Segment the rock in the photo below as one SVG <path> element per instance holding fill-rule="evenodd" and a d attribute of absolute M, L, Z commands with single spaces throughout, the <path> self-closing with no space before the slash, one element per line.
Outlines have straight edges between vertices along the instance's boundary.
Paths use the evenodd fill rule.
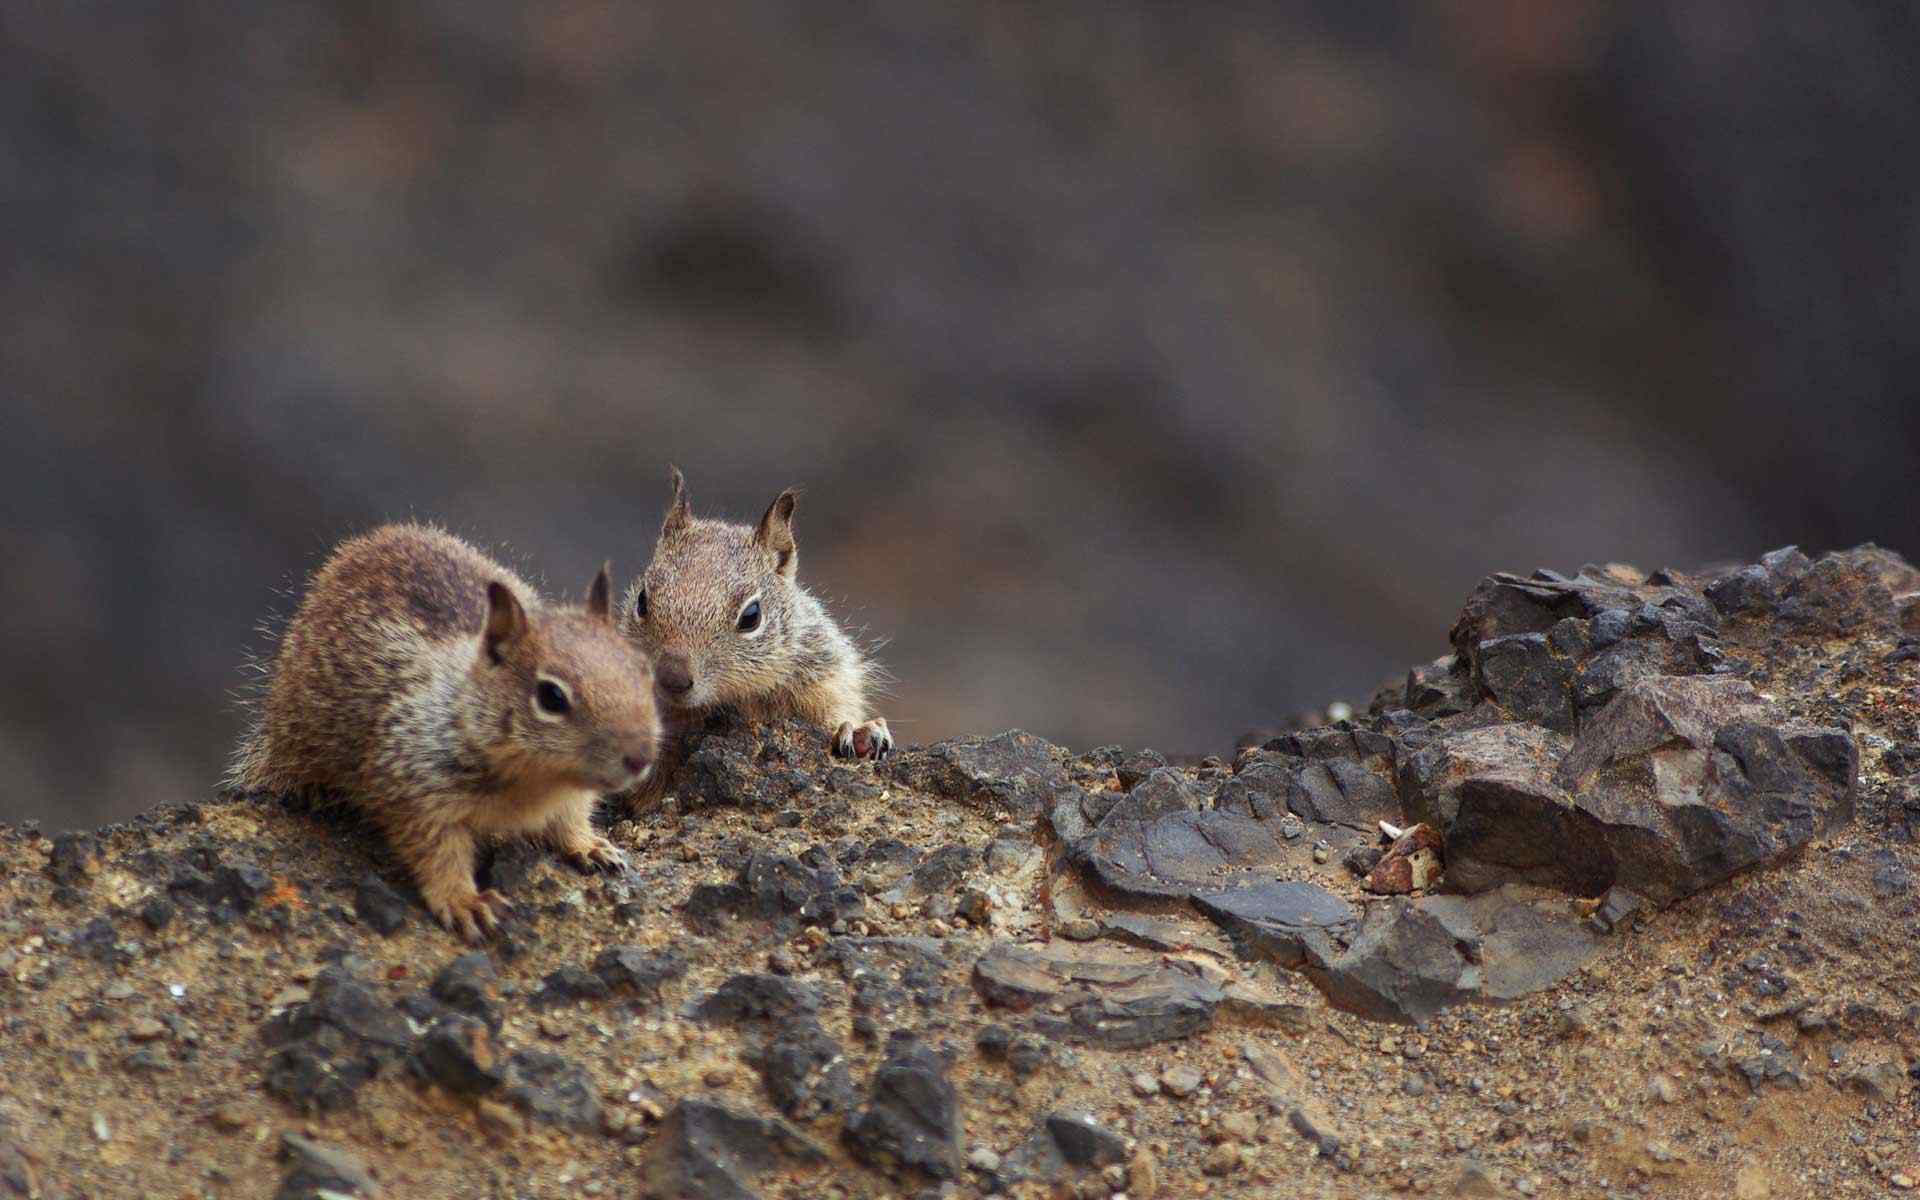
<path fill-rule="evenodd" d="M 1825 554 L 1786 588 L 1776 611 L 1778 621 L 1790 628 L 1809 635 L 1832 637 L 1856 635 L 1890 636 L 1898 630 L 1899 616 L 1894 599 L 1894 589 L 1913 591 L 1914 569 L 1896 556 L 1869 544 L 1855 549 Z"/>
<path fill-rule="evenodd" d="M 384 936 L 390 936 L 406 924 L 409 911 L 408 901 L 378 874 L 370 872 L 360 880 L 355 893 L 355 913 L 363 923 Z"/>
<path fill-rule="evenodd" d="M 47 875 L 55 884 L 70 888 L 85 888 L 100 869 L 98 842 L 91 834 L 79 832 L 64 832 L 53 837 L 45 870 Z"/>
<path fill-rule="evenodd" d="M 1572 798 L 1571 815 L 1559 825 L 1559 842 L 1568 861 L 1589 865 L 1613 860 L 1613 883 L 1663 904 L 1681 898 L 1754 865 L 1781 857 L 1851 819 L 1859 754 L 1851 737 L 1841 731 L 1765 724 L 1766 707 L 1748 684 L 1725 676 L 1659 678 L 1633 684 L 1603 710 L 1568 751 L 1555 780 Z"/>
<path fill-rule="evenodd" d="M 1290 1126 L 1303 1137 L 1307 1138 L 1323 1156 L 1334 1157 L 1342 1143 L 1325 1108 L 1313 1097 L 1309 1080 L 1301 1069 L 1288 1057 L 1276 1049 L 1252 1038 L 1241 1042 L 1241 1051 L 1254 1077 L 1266 1088 L 1272 1108 L 1287 1113 Z"/>
<path fill-rule="evenodd" d="M 1470 1159 L 1463 1163 L 1454 1179 L 1451 1191 L 1452 1195 L 1473 1200 L 1497 1200 L 1503 1194 L 1498 1178 L 1488 1166 L 1476 1160 Z"/>
<path fill-rule="evenodd" d="M 444 1005 L 494 1025 L 498 1023 L 497 1006 L 499 999 L 498 977 L 487 952 L 477 951 L 461 955 L 451 961 L 436 974 L 430 986 L 430 994 Z"/>
<path fill-rule="evenodd" d="M 1226 1113 L 1217 1121 L 1214 1128 L 1219 1140 L 1237 1141 L 1243 1145 L 1250 1145 L 1259 1140 L 1259 1125 L 1252 1113 L 1244 1111 Z"/>
<path fill-rule="evenodd" d="M 651 1141 L 640 1172 L 640 1195 L 654 1200 L 755 1200 L 754 1182 L 784 1166 L 814 1166 L 824 1161 L 825 1153 L 786 1123 L 742 1113 L 706 1099 L 684 1099 L 670 1112 Z"/>
<path fill-rule="evenodd" d="M 1045 1117 L 1044 1126 L 1063 1159 L 1072 1166 L 1096 1168 L 1125 1161 L 1127 1157 L 1126 1139 L 1096 1122 L 1092 1115 L 1084 1112 L 1062 1112 Z"/>
<path fill-rule="evenodd" d="M 1769 611 L 1778 602 L 1781 583 L 1761 564 L 1751 564 L 1708 584 L 1703 592 L 1719 612 L 1728 615 Z"/>
<path fill-rule="evenodd" d="M 1128 912 L 1114 912 L 1095 925 L 1094 935 L 1145 949 L 1169 953 L 1197 950 L 1226 957 L 1233 953 L 1232 947 L 1217 931 L 1190 920 L 1172 920 Z"/>
<path fill-rule="evenodd" d="M 1599 932 L 1611 934 L 1645 906 L 1645 899 L 1630 891 L 1617 887 L 1611 887 L 1606 892 L 1590 918 L 1590 924 Z"/>
<path fill-rule="evenodd" d="M 1305 973 L 1336 1007 L 1377 1020 L 1421 1022 L 1446 1007 L 1473 999 L 1508 1000 L 1552 985 L 1580 966 L 1599 945 L 1595 932 L 1568 913 L 1528 903 L 1520 894 L 1505 890 L 1471 898 L 1447 895 L 1388 901 L 1369 907 L 1350 946 L 1328 958 L 1324 951 L 1309 953 Z"/>
<path fill-rule="evenodd" d="M 1066 785 L 1065 752 L 1023 731 L 1014 730 L 989 738 L 964 738 L 936 743 L 920 751 L 897 752 L 885 766 L 889 774 L 912 788 L 956 799 L 984 812 L 1003 811 L 1019 818 L 1039 814 L 1049 806 L 1056 790 Z"/>
<path fill-rule="evenodd" d="M 1142 1071 L 1133 1074 L 1131 1078 L 1131 1084 L 1135 1093 L 1143 1097 L 1157 1094 L 1160 1089 L 1160 1084 L 1157 1078 L 1148 1072 Z"/>
<path fill-rule="evenodd" d="M 1219 887 L 1223 871 L 1267 867 L 1287 859 L 1286 840 L 1279 836 L 1276 823 L 1221 810 L 1167 812 L 1155 805 L 1199 800 L 1190 790 L 1169 788 L 1143 800 L 1131 795 L 1112 808 L 1091 835 L 1070 847 L 1070 858 L 1104 888 L 1122 898 L 1153 900 L 1190 897 L 1197 889 Z M 1152 780 L 1141 788 L 1151 790 Z"/>
<path fill-rule="evenodd" d="M 934 897 L 950 899 L 962 882 L 978 866 L 980 855 L 973 848 L 959 844 L 950 844 L 939 848 L 915 866 L 897 883 L 881 895 L 880 899 L 889 904 Z"/>
<path fill-rule="evenodd" d="M 819 1011 L 821 1001 L 817 988 L 809 984 L 770 974 L 744 974 L 731 977 L 695 1008 L 693 1014 L 699 1020 L 718 1023 L 736 1023 L 744 1021 L 788 1021 L 811 1016 Z"/>
<path fill-rule="evenodd" d="M 829 859 L 807 863 L 788 855 L 755 852 L 746 862 L 740 874 L 740 886 L 760 917 L 796 916 L 802 924 L 831 925 L 837 920 L 857 918 L 864 910 L 865 899 L 856 888 L 845 883 Z"/>
<path fill-rule="evenodd" d="M 1057 1039 L 1121 1048 L 1135 1047 L 1186 1036 L 1208 1027 L 1227 993 L 1183 960 L 1170 960 L 1117 947 L 1084 948 L 1061 943 L 1040 947 L 996 942 L 976 962 L 973 983 L 988 1004 L 1020 1010 L 1044 1004 L 1047 1012 L 1035 1018 L 1035 1027 Z"/>
<path fill-rule="evenodd" d="M 1483 692 L 1513 718 L 1564 733 L 1573 733 L 1575 722 L 1571 690 L 1572 666 L 1568 659 L 1554 650 L 1544 633 L 1509 634 L 1482 642 L 1475 648 L 1476 679 Z"/>
<path fill-rule="evenodd" d="M 1405 710 L 1420 717 L 1433 720 L 1464 713 L 1474 706 L 1477 691 L 1464 662 L 1452 654 L 1409 670 L 1399 696 Z"/>
<path fill-rule="evenodd" d="M 411 1044 L 412 1033 L 402 1013 L 381 999 L 378 993 L 341 966 L 320 970 L 311 987 L 309 1001 L 292 1007 L 268 1025 L 269 1042 L 307 1035 L 322 1026 L 330 1026 L 360 1041 L 390 1050 L 403 1051 Z"/>
<path fill-rule="evenodd" d="M 1498 772 L 1461 779 L 1454 793 L 1456 812 L 1445 833 L 1442 850 L 1449 887 L 1472 894 L 1513 882 L 1552 888 L 1583 897 L 1599 893 L 1611 884 L 1619 867 L 1592 822 L 1582 817 L 1565 791 L 1549 777 Z"/>
<path fill-rule="evenodd" d="M 660 988 L 664 983 L 684 976 L 688 967 L 687 959 L 676 950 L 652 951 L 632 946 L 614 946 L 605 950 L 595 959 L 593 970 L 609 990 L 629 992 L 645 998 L 658 999 Z"/>
<path fill-rule="evenodd" d="M 1263 957 L 1290 968 L 1304 962 L 1309 944 L 1329 948 L 1330 939 L 1353 925 L 1358 915 L 1351 905 L 1316 885 L 1296 881 L 1268 882 L 1242 888 L 1196 893 L 1193 898 L 1200 910 L 1219 923 L 1245 957 Z"/>
<path fill-rule="evenodd" d="M 421 1078 L 440 1085 L 459 1095 L 476 1096 L 490 1092 L 501 1086 L 505 1077 L 491 1033 L 485 1023 L 471 1016 L 457 1014 L 441 1018 L 422 1036 L 410 1060 L 415 1073 Z"/>
<path fill-rule="evenodd" d="M 1473 650 L 1486 641 L 1509 635 L 1546 632 L 1566 618 L 1591 618 L 1608 609 L 1634 610 L 1643 602 L 1640 592 L 1618 581 L 1583 575 L 1573 580 L 1528 578 L 1502 572 L 1488 577 L 1475 587 L 1448 636 L 1462 659 L 1471 663 Z"/>
<path fill-rule="evenodd" d="M 1535 726 L 1522 724 L 1499 724 L 1448 732 L 1401 758 L 1396 776 L 1408 819 L 1429 824 L 1445 833 L 1449 831 L 1459 807 L 1459 788 L 1468 780 L 1499 780 L 1527 792 L 1551 785 L 1552 777 L 1571 742 L 1566 737 Z"/>
<path fill-rule="evenodd" d="M 1160 1081 L 1162 1087 L 1168 1094 L 1183 1099 L 1192 1096 L 1204 1083 L 1204 1078 L 1200 1072 L 1192 1066 L 1182 1064 L 1167 1069 L 1162 1073 Z"/>
<path fill-rule="evenodd" d="M 1202 1159 L 1202 1172 L 1209 1176 L 1222 1176 L 1230 1174 L 1239 1169 L 1245 1154 L 1238 1145 L 1229 1142 L 1217 1145 Z"/>
<path fill-rule="evenodd" d="M 946 1074 L 946 1064 L 928 1047 L 910 1034 L 894 1033 L 889 1039 L 885 1059 L 875 1073 L 867 1105 L 847 1121 L 843 1135 L 856 1157 L 872 1166 L 916 1170 L 940 1180 L 958 1179 L 962 1164 L 960 1117 L 957 1096 Z"/>
<path fill-rule="evenodd" d="M 511 1056 L 505 1067 L 504 1098 L 535 1121 L 582 1133 L 597 1133 L 602 1122 L 600 1105 L 591 1078 L 583 1068 L 559 1056 L 539 1051 L 521 1051 Z"/>
<path fill-rule="evenodd" d="M 164 897 L 155 896 L 146 901 L 140 908 L 140 918 L 149 930 L 157 933 L 166 928 L 171 922 L 176 913 L 176 906 L 169 900 Z"/>
<path fill-rule="evenodd" d="M 236 912 L 248 913 L 273 888 L 273 880 L 267 873 L 251 863 L 240 862 L 218 866 L 212 873 L 212 887 L 208 898 L 210 902 L 230 904 Z"/>
<path fill-rule="evenodd" d="M 140 1017 L 129 1024 L 127 1036 L 134 1042 L 149 1042 L 165 1036 L 168 1028 L 160 1021 L 151 1017 Z"/>
<path fill-rule="evenodd" d="M 781 1029 L 763 1050 L 752 1056 L 773 1103 L 789 1117 L 809 1121 L 825 1115 L 849 1112 L 857 1099 L 844 1049 L 817 1022 L 809 1019 Z"/>
<path fill-rule="evenodd" d="M 346 1197 L 374 1200 L 381 1195 L 378 1185 L 358 1159 L 350 1154 L 288 1130 L 282 1133 L 280 1156 L 289 1166 L 274 1200 L 336 1200 Z"/>
<path fill-rule="evenodd" d="M 327 967 L 316 976 L 307 1001 L 293 1005 L 267 1023 L 262 1032 L 264 1042 L 278 1048 L 266 1065 L 266 1082 L 268 1090 L 301 1112 L 334 1111 L 348 1106 L 357 1088 L 389 1063 L 397 1061 L 410 1049 L 414 1036 L 405 1016 L 343 967 Z"/>
<path fill-rule="evenodd" d="M 1242 757 L 1236 764 L 1236 775 L 1221 788 L 1216 807 L 1262 820 L 1283 819 L 1282 837 L 1300 837 L 1300 827 L 1284 823 L 1286 813 L 1317 823 L 1339 825 L 1371 834 L 1380 820 L 1401 821 L 1401 807 L 1393 779 L 1393 741 L 1376 732 L 1326 727 L 1292 734 L 1270 741 L 1265 749 Z"/>
<path fill-rule="evenodd" d="M 784 772 L 764 768 L 767 757 L 796 753 L 820 765 L 830 762 L 826 732 L 797 722 L 785 721 L 757 727 L 723 710 L 684 740 L 684 758 L 672 781 L 676 793 L 692 807 L 730 806 L 771 811 L 782 809 L 794 794 L 794 781 Z"/>
<path fill-rule="evenodd" d="M 270 1056 L 264 1069 L 264 1084 L 268 1092 L 302 1113 L 339 1111 L 350 1105 L 357 1090 L 381 1069 L 382 1057 L 329 1026 L 282 1047 Z"/>
<path fill-rule="evenodd" d="M 561 966 L 545 976 L 541 987 L 531 999 L 533 1007 L 547 1009 L 588 1000 L 605 999 L 609 994 L 609 986 L 598 974 L 576 966 Z"/>

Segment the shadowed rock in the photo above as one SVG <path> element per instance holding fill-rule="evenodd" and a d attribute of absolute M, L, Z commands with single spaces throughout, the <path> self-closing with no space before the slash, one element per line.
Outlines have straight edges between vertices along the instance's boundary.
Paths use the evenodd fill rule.
<path fill-rule="evenodd" d="M 641 1171 L 640 1195 L 653 1200 L 756 1200 L 755 1180 L 785 1165 L 811 1166 L 826 1161 L 821 1150 L 784 1122 L 741 1113 L 709 1100 L 685 1099 L 673 1109 L 656 1133 Z"/>
<path fill-rule="evenodd" d="M 1034 1021 L 1034 1027 L 1058 1039 L 1118 1047 L 1140 1046 L 1183 1037 L 1210 1026 L 1216 1009 L 1228 997 L 1219 985 L 1201 976 L 1192 964 L 1117 947 L 1079 949 L 1056 943 L 1041 947 L 996 943 L 975 963 L 974 986 L 989 1004 L 1023 1011 L 1043 1005 L 1046 1011 Z"/>
<path fill-rule="evenodd" d="M 981 810 L 1003 810 L 1017 817 L 1036 815 L 1051 802 L 1054 791 L 1067 783 L 1064 751 L 1026 732 L 1014 730 L 989 738 L 962 738 L 936 743 L 924 749 L 899 753 L 886 766 L 890 774 L 909 786 L 959 800 Z"/>
<path fill-rule="evenodd" d="M 1353 906 L 1316 885 L 1302 882 L 1270 881 L 1251 886 L 1196 894 L 1194 903 L 1226 931 L 1244 957 L 1263 957 L 1287 967 L 1296 967 L 1306 960 L 1309 945 L 1328 950 L 1332 938 L 1348 929 L 1360 916 Z"/>
<path fill-rule="evenodd" d="M 911 1034 L 895 1033 L 888 1039 L 887 1056 L 875 1074 L 868 1105 L 848 1120 L 843 1135 L 857 1157 L 871 1165 L 919 1171 L 941 1180 L 956 1179 L 961 1171 L 961 1128 L 957 1095 L 946 1074 L 946 1062 Z"/>

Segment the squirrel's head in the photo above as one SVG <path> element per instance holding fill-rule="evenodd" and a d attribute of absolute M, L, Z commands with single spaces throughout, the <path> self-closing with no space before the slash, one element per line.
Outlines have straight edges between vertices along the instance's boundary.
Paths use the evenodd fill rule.
<path fill-rule="evenodd" d="M 488 610 L 475 669 L 501 702 L 495 707 L 498 737 L 492 741 L 496 769 L 510 777 L 534 773 L 605 791 L 618 791 L 633 785 L 651 769 L 660 733 L 649 662 L 616 628 L 611 614 L 611 580 L 604 565 L 590 586 L 585 610 L 541 607 L 530 614 L 511 590 L 499 581 L 488 584 Z"/>
<path fill-rule="evenodd" d="M 773 501 L 756 527 L 692 517 L 684 477 L 672 469 L 673 496 L 650 563 L 623 600 L 621 628 L 652 657 L 660 690 L 670 705 L 682 710 L 700 710 L 743 701 L 779 686 L 792 653 L 798 553 L 792 525 L 797 493 L 788 488 Z"/>

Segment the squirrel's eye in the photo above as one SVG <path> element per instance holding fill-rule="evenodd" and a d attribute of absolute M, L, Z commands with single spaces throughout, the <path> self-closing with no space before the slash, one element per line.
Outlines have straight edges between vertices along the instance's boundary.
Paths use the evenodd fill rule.
<path fill-rule="evenodd" d="M 738 619 L 737 626 L 739 631 L 745 633 L 757 629 L 761 621 L 761 606 L 759 600 L 754 600 L 743 609 Z"/>
<path fill-rule="evenodd" d="M 549 714 L 562 715 L 570 711 L 571 703 L 564 690 L 555 683 L 543 680 L 536 687 L 536 701 L 541 709 Z"/>
<path fill-rule="evenodd" d="M 634 603 L 634 612 L 637 619 L 645 620 L 648 614 L 648 603 L 646 590 L 642 589 L 638 593 Z"/>

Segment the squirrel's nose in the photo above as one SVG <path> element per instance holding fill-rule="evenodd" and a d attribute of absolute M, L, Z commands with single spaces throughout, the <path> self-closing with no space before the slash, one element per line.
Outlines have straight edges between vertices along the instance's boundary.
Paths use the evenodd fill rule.
<path fill-rule="evenodd" d="M 657 665 L 656 676 L 660 686 L 669 693 L 675 695 L 683 695 L 692 689 L 694 681 L 687 663 L 683 659 L 673 658 L 662 658 Z"/>
<path fill-rule="evenodd" d="M 638 775 L 647 769 L 650 764 L 649 758 L 644 753 L 628 753 L 623 758 L 622 763 L 630 774 Z"/>

